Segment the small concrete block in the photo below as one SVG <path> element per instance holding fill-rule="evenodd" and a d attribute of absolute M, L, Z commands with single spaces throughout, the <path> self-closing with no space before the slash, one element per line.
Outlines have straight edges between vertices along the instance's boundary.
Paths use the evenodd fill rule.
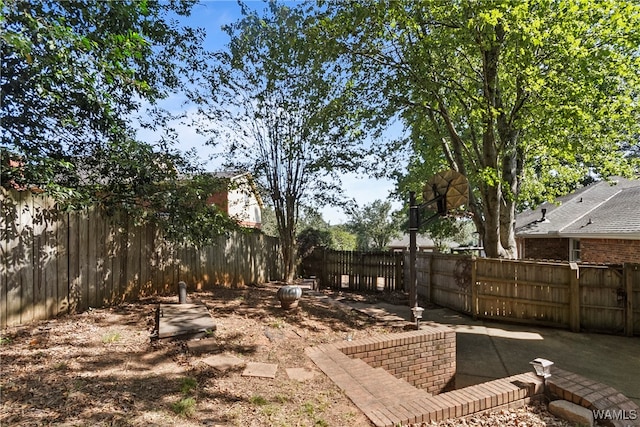
<path fill-rule="evenodd" d="M 302 382 L 308 380 L 312 379 L 315 375 L 314 371 L 310 369 L 306 368 L 286 368 L 286 372 L 289 378 L 290 379 Z"/>
<path fill-rule="evenodd" d="M 244 361 L 232 355 L 224 354 L 217 355 L 211 356 L 201 360 L 206 364 L 212 367 L 217 370 L 222 372 L 238 367 L 245 365 Z"/>
<path fill-rule="evenodd" d="M 592 427 L 594 426 L 594 419 L 592 411 L 586 408 L 564 400 L 551 401 L 549 405 L 549 411 L 554 415 L 576 425 Z"/>
<path fill-rule="evenodd" d="M 216 326 L 206 306 L 202 304 L 160 304 L 158 307 L 158 337 L 159 339 L 177 336 L 211 332 L 216 330 Z"/>
<path fill-rule="evenodd" d="M 274 378 L 277 370 L 277 364 L 271 364 L 255 362 L 249 362 L 241 376 L 247 376 L 269 378 Z"/>
<path fill-rule="evenodd" d="M 213 339 L 205 338 L 207 339 L 203 339 L 192 341 L 187 341 L 186 345 L 189 351 L 194 354 L 198 355 L 205 354 L 212 354 L 219 353 L 220 349 L 219 345 L 217 341 Z"/>

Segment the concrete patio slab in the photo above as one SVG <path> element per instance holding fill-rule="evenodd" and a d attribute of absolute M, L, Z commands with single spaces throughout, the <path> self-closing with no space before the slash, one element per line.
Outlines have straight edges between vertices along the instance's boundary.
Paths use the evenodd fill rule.
<path fill-rule="evenodd" d="M 590 333 L 574 333 L 567 330 L 480 320 L 475 320 L 470 316 L 442 307 L 433 307 L 425 309 L 421 324 L 427 325 L 431 322 L 451 327 L 456 331 L 457 359 L 456 388 L 469 386 L 531 370 L 530 361 L 539 357 L 553 361 L 555 365 L 616 389 L 636 403 L 640 404 L 640 354 L 640 338 Z M 353 309 L 364 312 L 377 318 L 410 321 L 411 313 L 409 307 L 384 303 L 372 304 L 341 301 Z"/>
<path fill-rule="evenodd" d="M 158 338 L 176 337 L 177 336 L 211 332 L 215 331 L 216 326 L 207 308 L 204 304 L 159 304 L 158 309 Z"/>
<path fill-rule="evenodd" d="M 206 338 L 204 339 L 187 341 L 186 345 L 189 351 L 195 355 L 210 354 L 215 354 L 220 352 L 220 345 L 215 339 L 211 338 Z"/>
<path fill-rule="evenodd" d="M 221 372 L 244 366 L 246 363 L 245 361 L 239 358 L 232 355 L 224 354 L 218 354 L 220 355 L 215 355 L 202 359 L 202 362 L 208 365 Z"/>
<path fill-rule="evenodd" d="M 553 361 L 555 365 L 604 384 L 614 387 L 636 403 L 640 405 L 640 382 L 636 380 L 640 375 L 640 338 L 588 333 L 574 333 L 567 330 L 478 320 L 472 318 L 445 308 L 426 309 L 423 318 L 453 327 L 457 334 L 457 353 L 458 373 L 456 377 L 456 385 L 460 379 L 466 385 L 475 384 L 488 380 L 531 370 L 529 362 L 538 357 Z"/>
<path fill-rule="evenodd" d="M 278 364 L 273 364 L 254 362 L 249 362 L 246 367 L 241 376 L 246 376 L 268 378 L 275 378 L 276 373 Z"/>

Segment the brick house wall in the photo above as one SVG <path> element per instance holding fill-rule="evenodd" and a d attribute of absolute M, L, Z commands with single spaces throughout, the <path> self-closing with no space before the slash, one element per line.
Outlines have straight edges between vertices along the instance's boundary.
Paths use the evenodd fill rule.
<path fill-rule="evenodd" d="M 260 229 L 262 224 L 261 206 L 254 194 L 246 188 L 248 184 L 243 187 L 241 183 L 241 188 L 235 188 L 229 191 L 224 191 L 213 194 L 207 198 L 207 203 L 211 205 L 215 205 L 226 213 L 232 218 L 236 220 L 240 226 L 252 228 Z"/>
<path fill-rule="evenodd" d="M 580 261 L 586 263 L 619 264 L 627 262 L 630 263 L 640 263 L 640 240 L 604 239 L 590 239 L 580 238 Z M 526 259 L 541 259 L 561 261 L 569 261 L 569 247 L 570 239 L 566 238 L 529 238 L 521 240 L 520 248 L 522 249 L 521 258 Z"/>
<path fill-rule="evenodd" d="M 529 238 L 527 239 L 522 239 L 522 246 L 523 250 L 520 257 L 524 259 L 541 259 L 561 261 L 569 261 L 569 238 L 556 238 L 552 239 L 546 238 Z"/>
<path fill-rule="evenodd" d="M 581 262 L 618 264 L 625 263 L 640 263 L 640 240 L 594 239 L 580 239 L 581 251 Z"/>
<path fill-rule="evenodd" d="M 220 192 L 212 195 L 207 198 L 207 204 L 211 205 L 215 205 L 225 212 L 228 212 L 228 192 Z"/>

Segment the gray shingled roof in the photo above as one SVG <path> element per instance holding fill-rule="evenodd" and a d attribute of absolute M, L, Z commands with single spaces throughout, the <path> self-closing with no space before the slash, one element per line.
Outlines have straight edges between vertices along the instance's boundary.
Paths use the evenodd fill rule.
<path fill-rule="evenodd" d="M 540 237 L 544 236 L 563 237 L 598 237 L 605 238 L 609 237 L 640 238 L 640 180 L 629 180 L 622 178 L 615 178 L 613 182 L 601 181 L 580 189 L 569 195 L 559 198 L 553 203 L 544 203 L 534 210 L 528 210 L 516 215 L 516 235 L 520 237 Z M 546 221 L 541 221 L 543 207 L 546 211 Z"/>

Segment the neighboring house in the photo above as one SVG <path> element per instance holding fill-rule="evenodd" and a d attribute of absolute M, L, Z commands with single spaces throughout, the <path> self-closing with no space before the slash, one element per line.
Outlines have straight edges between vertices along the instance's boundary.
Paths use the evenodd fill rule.
<path fill-rule="evenodd" d="M 243 173 L 227 172 L 215 172 L 214 176 L 228 181 L 227 190 L 214 194 L 208 198 L 208 202 L 217 206 L 225 211 L 232 218 L 238 221 L 239 224 L 244 227 L 260 229 L 262 224 L 262 201 L 258 193 L 252 178 L 248 172 Z"/>
<path fill-rule="evenodd" d="M 227 172 L 214 172 L 213 176 L 227 181 L 227 191 L 216 193 L 210 196 L 206 201 L 210 204 L 215 204 L 243 227 L 260 229 L 262 224 L 262 201 L 258 193 L 251 176 L 248 172 L 243 173 Z M 0 169 L 2 181 L 0 185 L 20 191 L 24 191 L 28 189 L 35 193 L 41 193 L 43 190 L 34 185 L 27 186 L 17 184 L 6 171 L 16 169 L 20 175 L 19 169 L 23 166 L 23 161 L 17 157 L 13 157 L 0 150 Z M 75 160 L 81 185 L 90 177 L 90 168 L 81 156 Z M 149 202 L 144 200 L 137 200 L 141 207 L 149 207 Z M 99 183 L 105 185 L 109 183 L 109 178 L 101 177 Z M 188 181 L 188 176 L 183 176 L 181 180 Z M 5 179 L 10 185 L 6 185 Z"/>
<path fill-rule="evenodd" d="M 520 258 L 544 259 L 593 263 L 622 263 L 627 262 L 640 263 L 640 180 L 629 180 L 622 178 L 612 178 L 611 181 L 600 181 L 582 188 L 571 194 L 557 199 L 555 203 L 545 203 L 534 210 L 528 210 L 516 215 L 516 236 Z"/>

